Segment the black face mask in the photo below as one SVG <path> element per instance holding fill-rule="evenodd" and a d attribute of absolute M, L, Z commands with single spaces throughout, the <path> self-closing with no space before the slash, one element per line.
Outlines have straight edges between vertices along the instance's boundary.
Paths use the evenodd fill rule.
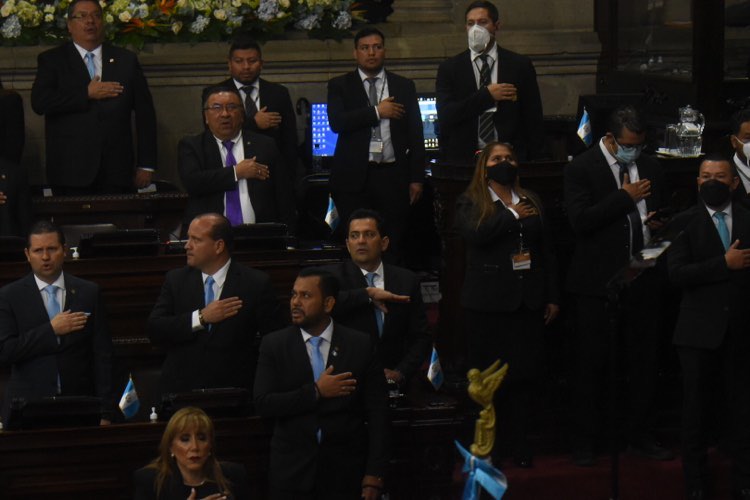
<path fill-rule="evenodd" d="M 487 178 L 503 185 L 510 185 L 515 182 L 517 175 L 517 168 L 507 161 L 504 161 L 492 167 L 487 168 Z"/>
<path fill-rule="evenodd" d="M 699 188 L 699 194 L 707 206 L 712 207 L 722 207 L 729 201 L 731 194 L 730 187 L 726 184 L 715 179 L 711 179 L 702 183 Z"/>

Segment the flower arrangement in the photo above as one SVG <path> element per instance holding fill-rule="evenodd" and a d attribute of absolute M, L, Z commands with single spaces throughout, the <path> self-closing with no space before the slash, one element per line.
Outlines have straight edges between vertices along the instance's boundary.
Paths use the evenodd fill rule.
<path fill-rule="evenodd" d="M 354 0 L 99 0 L 104 16 L 106 39 L 116 44 L 140 49 L 147 42 L 191 42 L 228 40 L 234 32 L 248 32 L 260 40 L 280 35 L 288 28 L 309 32 L 309 37 L 342 39 L 360 13 L 352 10 Z M 41 43 L 54 43 L 68 39 L 67 26 L 67 10 L 70 0 L 0 0 L 0 42 L 5 45 L 33 45 Z"/>

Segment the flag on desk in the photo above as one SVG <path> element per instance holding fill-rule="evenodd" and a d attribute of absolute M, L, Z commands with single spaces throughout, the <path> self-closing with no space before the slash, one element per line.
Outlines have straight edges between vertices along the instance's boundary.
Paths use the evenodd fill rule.
<path fill-rule="evenodd" d="M 131 376 L 120 399 L 119 406 L 126 419 L 130 419 L 138 412 L 140 405 L 138 396 Z"/>
<path fill-rule="evenodd" d="M 435 347 L 433 346 L 430 363 L 427 376 L 430 381 L 437 391 L 443 383 L 443 374 L 440 363 L 438 355 Z"/>
<path fill-rule="evenodd" d="M 585 146 L 591 146 L 593 139 L 590 121 L 589 115 L 585 107 L 583 109 L 583 114 L 579 123 L 577 134 L 582 141 L 587 145 Z"/>
<path fill-rule="evenodd" d="M 334 203 L 332 196 L 329 194 L 327 211 L 326 212 L 325 221 L 332 231 L 335 231 L 339 223 L 339 216 L 338 211 Z"/>

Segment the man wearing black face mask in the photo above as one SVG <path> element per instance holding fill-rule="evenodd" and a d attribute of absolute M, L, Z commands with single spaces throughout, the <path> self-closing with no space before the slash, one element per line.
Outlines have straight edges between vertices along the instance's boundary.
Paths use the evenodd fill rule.
<path fill-rule="evenodd" d="M 609 315 L 607 309 L 607 284 L 649 241 L 652 231 L 658 230 L 662 224 L 653 217 L 662 206 L 662 172 L 657 162 L 641 152 L 646 136 L 645 129 L 636 110 L 628 106 L 617 109 L 610 117 L 607 132 L 598 144 L 574 159 L 564 170 L 564 194 L 570 224 L 575 234 L 576 244 L 567 277 L 567 290 L 572 294 L 575 319 L 573 346 L 575 357 L 572 376 L 572 437 L 573 459 L 578 466 L 589 466 L 594 464 L 594 446 L 602 420 L 596 402 L 605 400 L 602 384 L 607 381 L 608 365 Z M 631 452 L 654 459 L 664 460 L 673 458 L 673 454 L 657 444 L 651 432 L 657 373 L 659 338 L 658 324 L 660 275 L 655 269 L 643 273 L 621 298 L 622 314 L 620 321 L 624 328 L 628 385 L 628 437 Z"/>
<path fill-rule="evenodd" d="M 701 164 L 697 181 L 700 198 L 699 204 L 675 218 L 674 224 L 683 229 L 670 251 L 668 263 L 670 279 L 683 289 L 682 303 L 673 338 L 683 371 L 684 385 L 682 427 L 683 467 L 689 499 L 707 499 L 708 461 L 707 453 L 708 423 L 708 409 L 716 407 L 715 395 L 724 393 L 728 408 L 721 413 L 727 415 L 726 438 L 733 460 L 732 478 L 733 498 L 750 500 L 750 373 L 750 337 L 747 333 L 750 316 L 750 212 L 730 197 L 741 182 L 729 161 L 720 156 L 708 156 Z"/>

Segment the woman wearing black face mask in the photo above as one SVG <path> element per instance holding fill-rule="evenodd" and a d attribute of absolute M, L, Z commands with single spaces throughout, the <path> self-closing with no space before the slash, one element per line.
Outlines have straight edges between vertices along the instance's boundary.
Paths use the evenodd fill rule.
<path fill-rule="evenodd" d="M 466 269 L 461 301 L 465 314 L 465 331 L 468 339 L 469 367 L 483 369 L 499 358 L 509 365 L 508 373 L 494 400 L 499 420 L 505 424 L 497 426 L 501 433 L 493 453 L 496 459 L 509 451 L 519 466 L 528 467 L 532 466 L 532 451 L 526 438 L 531 405 L 542 369 L 544 327 L 556 317 L 559 311 L 556 261 L 545 229 L 541 204 L 535 194 L 521 188 L 517 173 L 517 162 L 510 144 L 494 142 L 489 144 L 482 150 L 470 185 L 458 200 L 456 224 L 466 243 Z"/>

